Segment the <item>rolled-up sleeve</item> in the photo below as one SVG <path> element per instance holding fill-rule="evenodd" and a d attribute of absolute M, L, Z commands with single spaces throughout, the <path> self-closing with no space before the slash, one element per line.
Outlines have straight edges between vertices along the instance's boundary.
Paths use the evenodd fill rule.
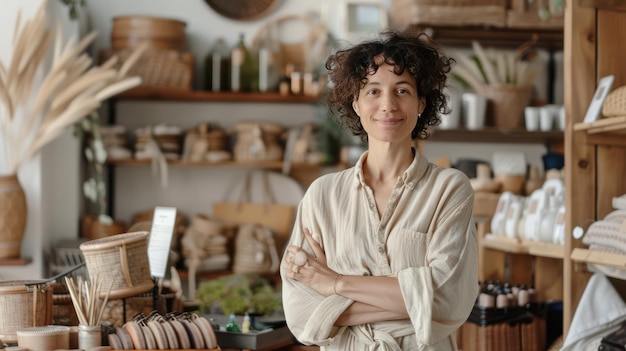
<path fill-rule="evenodd" d="M 424 267 L 408 267 L 398 272 L 398 279 L 406 306 L 416 333 L 416 337 L 419 344 L 432 345 L 452 335 L 467 319 L 474 304 L 478 289 L 478 254 L 475 224 L 472 217 L 473 193 L 468 185 L 454 192 L 450 198 L 440 200 L 447 202 L 432 227 L 433 231 L 429 241 Z"/>
<path fill-rule="evenodd" d="M 325 297 L 314 290 L 302 284 L 287 277 L 285 273 L 285 267 L 281 267 L 282 287 L 282 298 L 286 321 L 291 333 L 302 343 L 308 345 L 318 345 L 322 346 L 329 345 L 332 341 L 334 335 L 342 328 L 334 326 L 336 319 L 354 302 L 342 296 L 336 295 Z M 312 215 L 311 192 L 307 192 L 298 207 L 296 219 L 289 244 L 300 246 L 309 253 L 313 252 L 303 236 L 303 229 L 307 228 L 313 233 L 320 233 L 320 229 Z M 315 239 L 320 241 L 319 236 L 314 234 Z"/>

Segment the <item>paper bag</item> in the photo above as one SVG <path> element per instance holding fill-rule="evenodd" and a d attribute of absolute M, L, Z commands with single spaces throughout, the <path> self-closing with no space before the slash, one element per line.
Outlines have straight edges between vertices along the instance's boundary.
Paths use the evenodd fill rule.
<path fill-rule="evenodd" d="M 213 218 L 235 225 L 242 224 L 257 224 L 269 228 L 274 233 L 274 237 L 279 254 L 283 254 L 282 253 L 289 237 L 293 226 L 295 215 L 295 206 L 290 204 L 279 204 L 275 203 L 274 197 L 269 185 L 267 173 L 262 172 L 263 201 L 258 203 L 251 202 L 251 174 L 249 173 L 241 184 L 238 184 L 239 192 L 240 196 L 239 201 L 231 202 L 233 201 L 215 202 L 213 205 Z"/>

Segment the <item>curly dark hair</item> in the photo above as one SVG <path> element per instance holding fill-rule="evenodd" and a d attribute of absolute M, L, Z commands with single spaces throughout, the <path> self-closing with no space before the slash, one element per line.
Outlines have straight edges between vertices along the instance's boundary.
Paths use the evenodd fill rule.
<path fill-rule="evenodd" d="M 358 97 L 360 89 L 366 84 L 368 75 L 384 63 L 394 66 L 396 74 L 401 75 L 406 69 L 415 78 L 419 97 L 425 97 L 426 105 L 411 134 L 413 140 L 418 139 L 426 139 L 428 135 L 427 127 L 440 124 L 439 113 L 449 113 L 446 97 L 443 90 L 454 60 L 442 54 L 439 46 L 425 33 L 410 31 L 398 32 L 389 31 L 381 33 L 380 39 L 363 42 L 347 49 L 340 50 L 330 56 L 327 60 L 325 66 L 329 73 L 329 78 L 333 85 L 326 98 L 330 113 L 338 113 L 339 122 L 347 127 L 355 135 L 360 136 L 363 141 L 367 141 L 367 134 L 352 106 L 354 99 Z M 377 62 L 375 58 L 382 55 L 385 60 Z"/>

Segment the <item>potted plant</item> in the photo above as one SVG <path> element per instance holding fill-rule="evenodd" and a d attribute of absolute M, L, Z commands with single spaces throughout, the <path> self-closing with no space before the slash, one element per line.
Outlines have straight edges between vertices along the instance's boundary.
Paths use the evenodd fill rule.
<path fill-rule="evenodd" d="M 256 275 L 252 275 L 234 274 L 203 282 L 199 285 L 196 295 L 200 303 L 200 313 L 219 313 L 227 315 L 233 314 L 240 315 L 247 313 L 251 315 L 270 315 L 276 312 L 280 312 L 282 306 L 280 293 L 271 285 L 268 279 Z"/>
<path fill-rule="evenodd" d="M 127 73 L 146 48 L 139 48 L 119 69 L 115 67 L 117 56 L 100 66 L 93 65 L 90 57 L 82 53 L 95 37 L 95 33 L 91 33 L 77 43 L 75 38 L 64 44 L 59 25 L 55 31 L 50 28 L 46 7 L 46 2 L 42 2 L 34 17 L 26 21 L 17 20 L 10 61 L 6 66 L 0 61 L 0 247 L 9 249 L 0 252 L 0 258 L 17 258 L 20 254 L 27 213 L 26 198 L 17 176 L 19 168 L 51 141 L 57 138 L 70 126 L 81 120 L 99 107 L 103 101 L 121 92 L 137 86 L 141 83 L 141 77 L 128 77 Z"/>
<path fill-rule="evenodd" d="M 452 72 L 452 76 L 471 88 L 477 93 L 488 98 L 490 107 L 489 108 L 494 125 L 498 128 L 505 131 L 513 130 L 521 125 L 524 108 L 530 103 L 532 91 L 532 85 L 539 73 L 538 67 L 531 64 L 537 54 L 535 48 L 537 37 L 533 36 L 529 41 L 523 44 L 514 51 L 508 52 L 484 49 L 478 41 L 472 41 L 473 55 L 462 52 L 456 52 L 454 58 L 458 61 Z"/>
<path fill-rule="evenodd" d="M 105 176 L 105 165 L 107 158 L 107 152 L 104 146 L 100 129 L 99 115 L 95 110 L 75 126 L 75 133 L 82 141 L 86 167 L 85 180 L 83 183 L 83 191 L 85 198 L 91 202 L 95 207 L 95 211 L 98 215 L 88 214 L 84 215 L 81 219 L 81 235 L 86 238 L 95 239 L 111 235 L 122 233 L 126 230 L 126 224 L 122 221 L 115 221 L 107 212 L 108 208 L 107 187 Z"/>

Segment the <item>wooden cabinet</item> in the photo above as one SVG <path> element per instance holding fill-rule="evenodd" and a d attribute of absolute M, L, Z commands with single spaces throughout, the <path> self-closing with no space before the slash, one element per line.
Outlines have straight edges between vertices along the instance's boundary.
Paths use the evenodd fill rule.
<path fill-rule="evenodd" d="M 623 64 L 626 53 L 626 13 L 621 5 L 612 6 L 609 1 L 569 0 L 566 5 L 564 36 L 565 72 L 565 102 L 567 118 L 564 146 L 565 156 L 566 214 L 566 241 L 564 246 L 513 241 L 487 235 L 488 221 L 479 222 L 481 261 L 481 279 L 502 279 L 506 277 L 513 281 L 530 281 L 546 299 L 563 297 L 563 331 L 566 336 L 582 294 L 591 275 L 587 267 L 587 263 L 601 264 L 626 271 L 626 255 L 601 253 L 588 250 L 581 239 L 575 239 L 571 234 L 575 226 L 586 230 L 593 221 L 601 219 L 612 210 L 612 198 L 626 194 L 626 118 L 617 117 L 588 124 L 582 122 L 600 78 L 611 74 L 615 76 L 613 88 L 626 85 L 626 69 Z M 613 280 L 620 293 L 626 293 L 623 282 Z"/>
<path fill-rule="evenodd" d="M 582 124 L 587 107 L 592 98 L 598 82 L 603 77 L 611 74 L 615 76 L 614 88 L 626 85 L 626 69 L 623 62 L 626 57 L 626 13 L 623 6 L 611 1 L 595 0 L 569 0 L 566 5 L 564 36 L 565 78 L 565 102 L 567 117 L 567 125 L 565 135 L 566 199 L 566 233 L 571 233 L 574 227 L 579 226 L 586 229 L 592 221 L 601 219 L 612 210 L 611 198 L 626 193 L 626 145 L 625 141 L 626 126 L 616 119 L 609 131 L 605 128 L 595 128 Z M 625 269 L 626 256 L 599 254 L 587 251 L 581 241 L 567 234 L 566 238 L 564 264 L 564 333 L 568 329 L 590 274 L 587 270 L 587 262 L 605 264 Z"/>

